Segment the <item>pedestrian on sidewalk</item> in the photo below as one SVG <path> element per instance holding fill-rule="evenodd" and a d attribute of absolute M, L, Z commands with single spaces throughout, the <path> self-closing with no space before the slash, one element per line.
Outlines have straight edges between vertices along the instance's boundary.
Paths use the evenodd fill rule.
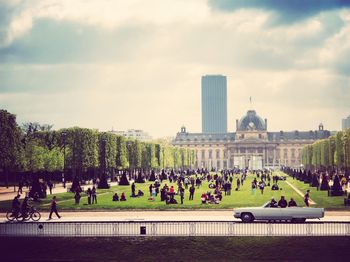
<path fill-rule="evenodd" d="M 52 213 L 54 212 L 59 219 L 62 217 L 58 214 L 57 207 L 57 203 L 56 196 L 53 196 L 51 204 L 51 208 L 49 216 L 49 220 L 52 219 Z"/>

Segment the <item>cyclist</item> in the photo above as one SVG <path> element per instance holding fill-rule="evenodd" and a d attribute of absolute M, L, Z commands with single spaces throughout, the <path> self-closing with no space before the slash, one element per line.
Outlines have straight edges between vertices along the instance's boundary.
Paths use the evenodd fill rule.
<path fill-rule="evenodd" d="M 28 213 L 28 211 L 30 208 L 31 207 L 28 202 L 29 201 L 29 197 L 27 196 L 26 196 L 23 201 L 21 207 L 21 213 L 23 217 L 26 217 Z"/>
<path fill-rule="evenodd" d="M 17 217 L 19 213 L 20 209 L 20 202 L 19 200 L 20 196 L 19 194 L 15 196 L 12 202 L 12 216 L 13 216 Z"/>

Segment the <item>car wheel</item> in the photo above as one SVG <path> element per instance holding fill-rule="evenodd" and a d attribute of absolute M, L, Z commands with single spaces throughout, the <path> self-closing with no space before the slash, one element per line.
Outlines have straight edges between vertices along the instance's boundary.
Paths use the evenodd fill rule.
<path fill-rule="evenodd" d="M 254 220 L 254 218 L 252 214 L 250 213 L 242 213 L 241 216 L 241 220 L 246 223 L 251 222 L 255 221 Z"/>

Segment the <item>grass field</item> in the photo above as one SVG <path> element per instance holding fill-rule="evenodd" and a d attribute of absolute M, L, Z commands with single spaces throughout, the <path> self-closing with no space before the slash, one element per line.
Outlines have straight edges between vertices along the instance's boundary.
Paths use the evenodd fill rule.
<path fill-rule="evenodd" d="M 350 256 L 350 238 L 346 237 L 134 237 L 112 238 L 88 238 L 0 238 L 0 243 L 2 250 L 1 261 L 106 261 L 206 261 L 329 261 L 343 261 Z"/>
<path fill-rule="evenodd" d="M 203 193 L 214 189 L 209 189 L 207 180 L 202 185 L 199 189 L 196 188 L 193 202 L 188 200 L 189 195 L 189 191 L 185 189 L 185 195 L 184 204 L 174 204 L 168 205 L 160 201 L 159 194 L 155 201 L 149 201 L 149 189 L 150 181 L 142 184 L 136 182 L 136 192 L 139 188 L 146 194 L 142 197 L 136 198 L 130 198 L 131 190 L 131 186 L 115 186 L 106 190 L 98 190 L 98 204 L 91 205 L 87 205 L 87 196 L 83 194 L 79 205 L 74 205 L 73 193 L 65 193 L 57 194 L 59 205 L 59 209 L 64 210 L 101 210 L 105 209 L 109 210 L 118 209 L 155 209 L 159 210 L 168 209 L 229 209 L 237 207 L 252 206 L 259 206 L 271 199 L 272 195 L 278 201 L 281 195 L 285 196 L 288 201 L 292 196 L 299 206 L 304 206 L 303 198 L 296 192 L 284 181 L 280 181 L 279 185 L 282 190 L 276 191 L 272 191 L 270 187 L 266 187 L 263 194 L 257 189 L 253 195 L 251 191 L 251 182 L 255 176 L 249 175 L 244 184 L 239 191 L 232 190 L 231 195 L 227 196 L 223 195 L 222 201 L 218 204 L 201 204 L 200 195 Z M 328 197 L 326 191 L 318 191 L 314 188 L 311 188 L 311 198 L 316 202 L 318 207 L 324 207 L 328 209 L 335 209 L 350 210 L 350 207 L 343 207 L 343 197 Z M 308 185 L 288 177 L 287 180 L 303 192 L 309 189 Z M 113 202 L 112 197 L 115 192 L 120 196 L 123 191 L 127 197 L 127 201 L 123 202 Z M 0 204 L 0 209 L 3 211 L 10 209 L 11 201 L 2 201 Z M 40 202 L 40 209 L 49 209 L 50 197 Z M 173 185 L 177 189 L 176 183 L 170 183 L 164 180 L 162 184 Z M 174 198 L 180 203 L 179 195 Z M 235 179 L 232 187 L 235 188 Z"/>

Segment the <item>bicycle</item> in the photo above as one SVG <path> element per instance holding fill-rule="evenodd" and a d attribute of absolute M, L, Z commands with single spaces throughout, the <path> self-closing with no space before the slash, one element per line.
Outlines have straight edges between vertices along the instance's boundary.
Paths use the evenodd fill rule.
<path fill-rule="evenodd" d="M 8 211 L 6 215 L 7 220 L 10 222 L 11 222 L 16 219 L 17 219 L 18 215 L 19 215 L 19 211 L 17 211 L 13 209 L 9 211 Z"/>
<path fill-rule="evenodd" d="M 35 207 L 31 206 L 27 212 L 23 215 L 22 212 L 20 215 L 16 216 L 16 220 L 19 222 L 28 221 L 30 219 L 32 219 L 32 221 L 39 221 L 41 217 L 41 215 L 40 213 Z"/>

